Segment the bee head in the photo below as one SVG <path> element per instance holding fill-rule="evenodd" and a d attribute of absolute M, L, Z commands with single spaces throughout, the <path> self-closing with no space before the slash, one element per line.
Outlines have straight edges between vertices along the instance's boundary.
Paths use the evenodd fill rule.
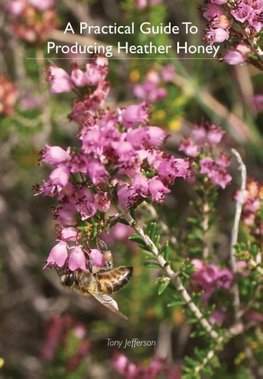
<path fill-rule="evenodd" d="M 74 274 L 72 273 L 65 273 L 67 274 L 62 274 L 60 277 L 61 282 L 64 286 L 68 286 L 71 287 L 74 283 Z"/>

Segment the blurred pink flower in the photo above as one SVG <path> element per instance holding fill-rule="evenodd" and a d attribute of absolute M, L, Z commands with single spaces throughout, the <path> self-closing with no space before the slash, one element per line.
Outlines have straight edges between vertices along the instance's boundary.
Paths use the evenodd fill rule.
<path fill-rule="evenodd" d="M 65 70 L 61 68 L 54 66 L 50 66 L 48 71 L 48 75 L 47 78 L 49 82 L 51 85 L 51 92 L 54 93 L 58 93 L 71 92 L 74 87 L 72 80 Z"/>
<path fill-rule="evenodd" d="M 147 7 L 149 5 L 155 5 L 159 4 L 162 0 L 135 0 L 135 7 L 138 9 L 143 9 Z"/>
<path fill-rule="evenodd" d="M 181 141 L 179 148 L 179 152 L 180 151 L 184 152 L 187 156 L 192 157 L 196 157 L 200 152 L 199 148 L 198 147 L 189 137 L 184 137 Z"/>
<path fill-rule="evenodd" d="M 160 73 L 161 77 L 164 82 L 171 82 L 174 78 L 176 74 L 176 71 L 174 66 L 170 64 L 166 64 L 162 69 Z"/>
<path fill-rule="evenodd" d="M 253 97 L 253 103 L 254 107 L 257 112 L 262 112 L 263 110 L 263 94 L 258 94 Z"/>
<path fill-rule="evenodd" d="M 212 145 L 218 145 L 221 141 L 225 132 L 217 125 L 213 124 L 208 128 L 207 133 L 207 137 L 208 143 L 210 143 Z"/>
<path fill-rule="evenodd" d="M 156 379 L 160 377 L 160 373 L 164 377 L 168 379 L 180 379 L 181 377 L 180 372 L 176 366 L 172 367 L 168 366 L 165 359 L 163 359 L 155 355 L 151 359 L 150 364 L 146 367 L 141 365 L 137 365 L 132 362 L 122 353 L 116 353 L 113 358 L 113 366 L 116 370 L 123 378 L 128 379 Z"/>
<path fill-rule="evenodd" d="M 196 286 L 200 288 L 199 289 L 204 291 L 203 297 L 203 301 L 207 301 L 212 295 L 216 290 L 221 288 L 228 289 L 231 287 L 233 280 L 233 275 L 230 270 L 226 269 L 227 268 L 222 269 L 215 265 L 211 264 L 203 263 L 201 260 L 195 259 L 191 261 L 196 271 L 191 276 L 192 283 Z"/>
<path fill-rule="evenodd" d="M 38 9 L 42 11 L 44 11 L 54 7 L 55 3 L 56 0 L 40 0 L 42 1 L 36 0 L 27 0 L 28 3 Z"/>
<path fill-rule="evenodd" d="M 41 351 L 42 357 L 46 360 L 52 360 L 57 350 L 63 342 L 63 340 L 68 329 L 71 327 L 73 320 L 71 316 L 65 315 L 63 316 L 55 316 L 50 319 L 46 327 L 45 332 L 45 337 L 43 345 Z"/>
<path fill-rule="evenodd" d="M 100 250 L 96 249 L 90 249 L 89 252 L 89 257 L 92 266 L 96 266 L 100 267 L 105 265 L 105 259 L 103 254 Z"/>
<path fill-rule="evenodd" d="M 224 62 L 231 65 L 235 65 L 240 64 L 245 62 L 246 58 L 245 56 L 241 54 L 238 50 L 230 50 L 226 52 L 223 57 Z"/>

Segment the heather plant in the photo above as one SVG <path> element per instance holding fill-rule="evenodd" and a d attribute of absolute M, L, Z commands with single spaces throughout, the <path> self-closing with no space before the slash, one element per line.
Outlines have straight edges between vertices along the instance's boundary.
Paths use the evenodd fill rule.
<path fill-rule="evenodd" d="M 263 11 L 263 6 L 262 1 L 258 0 L 235 1 L 219 0 L 208 0 L 202 9 L 202 13 L 207 22 L 207 27 L 204 34 L 204 40 L 211 45 L 215 43 L 225 43 L 226 50 L 223 56 L 223 60 L 230 65 L 234 65 L 242 63 L 246 61 L 262 69 L 262 33 L 263 21 L 262 17 Z"/>
<path fill-rule="evenodd" d="M 185 361 L 182 367 L 184 378 L 199 378 L 202 373 L 223 373 L 227 368 L 218 363 L 227 349 L 240 339 L 239 354 L 245 354 L 244 362 L 252 356 L 259 364 L 252 369 L 260 370 L 260 334 L 258 326 L 262 316 L 260 287 L 262 231 L 262 187 L 254 181 L 247 182 L 246 168 L 238 151 L 225 149 L 223 144 L 224 132 L 218 125 L 204 122 L 195 126 L 189 135 L 182 139 L 179 149 L 186 157 L 171 155 L 163 149 L 168 136 L 160 127 L 151 125 L 149 107 L 145 102 L 112 109 L 106 106 L 111 83 L 107 81 L 108 63 L 105 58 L 99 57 L 82 67 L 74 64 L 69 73 L 57 66 L 50 66 L 47 75 L 53 93 L 76 93 L 69 116 L 79 127 L 77 145 L 68 147 L 46 146 L 41 153 L 41 162 L 52 166 L 52 171 L 47 179 L 37 187 L 37 194 L 55 198 L 57 203 L 53 211 L 56 224 L 57 242 L 50 252 L 45 267 L 64 269 L 71 272 L 78 270 L 85 271 L 95 267 L 105 267 L 105 256 L 102 247 L 103 234 L 107 233 L 117 224 L 128 225 L 133 232 L 128 238 L 138 246 L 137 254 L 145 254 L 144 263 L 155 272 L 159 296 L 170 300 L 162 306 L 174 309 L 184 309 L 186 320 L 191 325 L 191 337 L 194 345 L 204 342 L 202 349 L 196 348 Z M 216 210 L 219 193 L 231 183 L 233 175 L 230 171 L 230 161 L 236 162 L 235 169 L 240 172 L 239 187 L 233 196 L 235 207 L 233 214 L 233 223 L 228 250 L 222 256 L 217 254 L 220 249 L 215 230 L 218 226 L 218 214 Z M 162 371 L 171 377 L 179 377 L 178 369 L 169 367 L 157 354 L 147 369 L 137 366 L 124 355 L 116 355 L 112 364 L 124 378 L 157 378 Z M 187 234 L 173 229 L 174 220 L 172 214 L 166 221 L 162 208 L 169 199 L 176 196 L 176 184 L 179 180 L 192 190 L 192 198 L 189 205 L 189 215 L 185 221 Z M 245 363 L 240 368 L 240 375 L 250 375 Z M 244 221 L 245 233 L 239 232 Z"/>
<path fill-rule="evenodd" d="M 262 199 L 261 169 L 262 163 L 262 78 L 258 69 L 262 69 L 262 37 L 261 2 L 235 1 L 205 1 L 201 8 L 202 18 L 194 1 L 79 0 L 46 1 L 24 0 L 0 1 L 0 60 L 1 64 L 0 87 L 1 192 L 0 197 L 1 248 L 0 270 L 0 376 L 4 378 L 93 379 L 116 378 L 173 379 L 202 377 L 248 379 L 262 377 Z M 180 36 L 190 44 L 204 44 L 201 31 L 206 21 L 205 39 L 207 43 L 219 43 L 223 60 L 181 59 L 172 48 L 166 57 L 139 55 L 127 60 L 114 55 L 109 64 L 104 57 L 92 58 L 51 54 L 46 61 L 44 48 L 47 40 L 70 44 L 76 40 L 83 44 L 110 42 L 106 37 L 63 33 L 66 22 L 70 20 L 76 31 L 79 22 L 86 21 L 91 24 L 135 23 L 135 34 L 128 37 L 133 45 L 149 44 L 154 37 L 138 33 L 140 23 L 147 21 L 156 27 L 169 21 L 176 25 L 188 20 L 198 27 L 199 34 Z M 121 312 L 128 316 L 128 321 L 123 321 L 92 299 L 63 288 L 58 273 L 65 272 L 69 275 L 108 268 L 107 251 L 113 255 L 113 266 L 133 266 L 133 276 L 127 285 L 114 296 Z M 157 46 L 173 44 L 175 37 L 156 33 L 153 40 Z M 124 36 L 111 36 L 110 43 L 125 42 Z M 36 197 L 32 196 L 31 185 L 37 182 Z M 135 345 L 125 347 L 126 341 Z"/>

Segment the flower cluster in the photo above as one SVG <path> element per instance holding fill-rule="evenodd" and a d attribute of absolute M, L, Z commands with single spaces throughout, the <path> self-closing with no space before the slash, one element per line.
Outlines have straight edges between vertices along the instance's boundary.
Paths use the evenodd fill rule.
<path fill-rule="evenodd" d="M 261 0 L 243 0 L 239 1 L 217 0 L 207 0 L 206 5 L 203 10 L 203 16 L 208 22 L 204 38 L 206 42 L 210 44 L 228 41 L 228 49 L 224 56 L 224 61 L 229 64 L 235 65 L 247 61 L 262 60 L 262 51 L 260 47 L 261 32 L 263 27 L 263 21 L 262 16 L 263 8 L 263 4 Z"/>
<path fill-rule="evenodd" d="M 139 83 L 134 86 L 133 92 L 135 97 L 142 100 L 152 103 L 156 102 L 163 99 L 167 96 L 167 92 L 166 88 L 162 87 L 162 83 L 166 83 L 172 81 L 174 77 L 175 73 L 175 68 L 171 65 L 167 65 L 159 72 L 153 69 L 149 70 L 147 74 L 143 83 Z"/>
<path fill-rule="evenodd" d="M 242 214 L 242 219 L 244 223 L 250 230 L 252 235 L 256 235 L 263 236 L 263 222 L 262 218 L 263 200 L 263 185 L 259 183 L 254 180 L 248 180 L 243 207 Z M 241 191 L 237 191 L 234 196 L 235 201 L 237 201 Z"/>
<path fill-rule="evenodd" d="M 103 58 L 98 58 L 86 66 L 85 71 L 74 65 L 70 74 L 60 68 L 54 67 L 49 68 L 48 79 L 51 83 L 51 91 L 56 92 L 68 92 L 72 90 L 79 92 L 79 97 L 74 103 L 70 118 L 80 125 L 78 136 L 80 149 L 69 148 L 65 150 L 58 146 L 46 146 L 41 155 L 42 162 L 51 165 L 53 169 L 48 179 L 39 186 L 37 193 L 57 198 L 58 204 L 55 213 L 59 231 L 59 242 L 48 258 L 48 264 L 57 264 L 60 268 L 66 263 L 72 272 L 78 268 L 86 269 L 86 258 L 90 259 L 91 248 L 89 242 L 94 237 L 95 229 L 99 232 L 104 229 L 107 219 L 119 210 L 126 211 L 144 201 L 163 202 L 176 178 L 187 178 L 189 169 L 188 160 L 172 157 L 160 149 L 167 136 L 160 127 L 149 125 L 149 108 L 147 104 L 143 103 L 113 110 L 103 108 L 109 85 L 105 78 L 108 72 L 107 61 Z M 103 261 L 102 253 L 97 250 L 96 259 Z M 82 248 L 83 240 L 85 240 L 85 248 Z"/>
<path fill-rule="evenodd" d="M 90 349 L 90 343 L 86 336 L 86 331 L 84 326 L 78 322 L 74 320 L 71 316 L 67 315 L 61 316 L 54 316 L 48 323 L 46 327 L 45 336 L 44 342 L 42 348 L 42 357 L 46 360 L 52 360 L 59 349 L 63 348 L 67 348 L 67 344 L 71 346 L 71 356 L 67 358 L 67 362 L 65 362 L 65 366 L 68 371 L 75 371 L 77 368 L 86 357 Z M 74 338 L 74 351 L 72 351 L 72 338 Z"/>
<path fill-rule="evenodd" d="M 165 377 L 171 379 L 180 379 L 181 375 L 180 370 L 176 367 L 168 367 L 164 359 L 159 358 L 158 356 L 154 356 L 151 360 L 149 365 L 146 367 L 132 363 L 125 355 L 121 353 L 117 353 L 114 357 L 113 362 L 113 366 L 122 377 L 126 379 L 157 379 L 160 374 L 165 374 Z"/>
<path fill-rule="evenodd" d="M 146 7 L 155 5 L 159 4 L 162 0 L 135 0 L 135 7 L 138 9 L 145 9 Z"/>
<path fill-rule="evenodd" d="M 215 149 L 222 139 L 224 134 L 223 130 L 219 126 L 212 124 L 205 124 L 193 128 L 189 137 L 184 137 L 180 145 L 179 150 L 185 153 L 190 158 L 194 158 L 192 166 L 193 172 L 199 175 L 200 173 L 206 177 L 215 185 L 217 185 L 224 189 L 231 181 L 232 179 L 227 170 L 230 163 L 229 156 L 224 153 L 216 154 Z"/>
<path fill-rule="evenodd" d="M 7 79 L 4 75 L 0 75 L 0 114 L 2 114 L 9 115 L 13 113 L 15 102 L 16 104 L 17 96 L 17 90 L 14 84 Z"/>
<path fill-rule="evenodd" d="M 227 289 L 227 290 L 231 287 L 233 280 L 233 275 L 231 271 L 226 268 L 221 269 L 217 266 L 213 264 L 208 264 L 201 261 L 197 259 L 193 259 L 192 263 L 196 271 L 191 275 L 191 281 L 195 289 L 203 291 L 203 296 L 202 300 L 207 301 L 213 294 L 216 290 L 221 289 Z"/>
<path fill-rule="evenodd" d="M 10 14 L 12 25 L 16 36 L 29 43 L 34 43 L 45 40 L 49 34 L 57 25 L 55 9 L 54 8 L 55 4 L 55 0 L 44 0 L 40 1 L 34 0 L 11 0 L 6 7 L 7 12 Z"/>

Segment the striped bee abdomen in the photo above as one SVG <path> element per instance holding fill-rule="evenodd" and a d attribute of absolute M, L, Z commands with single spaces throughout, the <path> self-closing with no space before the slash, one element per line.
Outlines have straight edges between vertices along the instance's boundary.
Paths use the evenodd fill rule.
<path fill-rule="evenodd" d="M 131 277 L 133 272 L 133 267 L 129 267 L 121 266 L 117 268 L 109 270 L 101 270 L 94 274 L 95 279 L 96 278 L 99 291 L 106 294 L 110 294 L 116 291 L 117 291 L 126 285 Z"/>

